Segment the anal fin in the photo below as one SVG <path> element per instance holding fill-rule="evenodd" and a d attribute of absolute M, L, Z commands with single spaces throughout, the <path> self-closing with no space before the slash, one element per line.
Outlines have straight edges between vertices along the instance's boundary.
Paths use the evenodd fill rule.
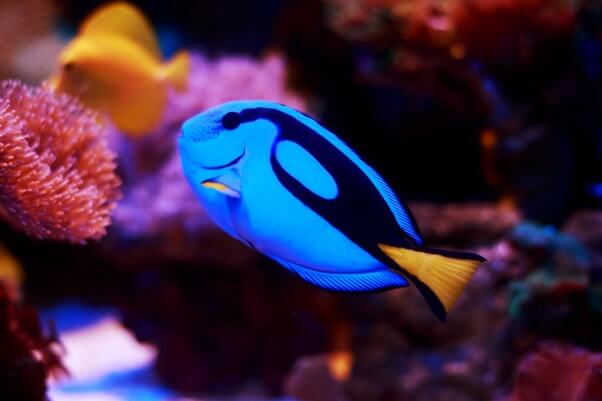
<path fill-rule="evenodd" d="M 408 286 L 408 282 L 400 275 L 388 270 L 383 270 L 359 273 L 333 273 L 313 270 L 297 264 L 274 257 L 272 258 L 289 270 L 297 274 L 306 281 L 321 288 L 333 291 L 342 292 L 371 292 Z"/>

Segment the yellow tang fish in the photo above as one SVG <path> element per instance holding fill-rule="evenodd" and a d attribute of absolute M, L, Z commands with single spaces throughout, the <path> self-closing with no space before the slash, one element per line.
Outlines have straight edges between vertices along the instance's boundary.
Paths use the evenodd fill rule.
<path fill-rule="evenodd" d="M 152 130 L 161 119 L 166 105 L 168 87 L 172 86 L 181 91 L 186 89 L 187 79 L 190 66 L 189 55 L 185 52 L 177 53 L 170 62 L 163 63 L 158 43 L 150 23 L 140 11 L 130 4 L 117 2 L 102 7 L 93 13 L 83 24 L 78 34 L 64 49 L 60 55 L 60 71 L 49 82 L 56 89 L 78 97 L 89 107 L 108 113 L 118 129 L 132 136 L 140 136 Z"/>
<path fill-rule="evenodd" d="M 17 259 L 10 252 L 4 245 L 0 244 L 0 287 L 11 300 L 19 300 L 21 296 L 20 290 L 24 280 L 24 273 L 21 265 Z"/>

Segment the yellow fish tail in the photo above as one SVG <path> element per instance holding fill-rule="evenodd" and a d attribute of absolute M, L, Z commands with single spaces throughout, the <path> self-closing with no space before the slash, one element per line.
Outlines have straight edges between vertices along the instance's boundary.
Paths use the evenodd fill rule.
<path fill-rule="evenodd" d="M 417 250 L 395 247 L 379 244 L 379 248 L 396 263 L 416 286 L 424 297 L 433 311 L 441 321 L 445 321 L 447 314 L 453 307 L 478 267 L 485 260 L 480 256 L 468 253 L 424 250 Z"/>
<path fill-rule="evenodd" d="M 188 79 L 188 77 L 191 66 L 190 58 L 188 52 L 182 51 L 176 54 L 169 62 L 163 65 L 162 74 L 165 79 L 175 87 L 177 91 L 182 91 L 186 90 Z"/>
<path fill-rule="evenodd" d="M 57 91 L 58 87 L 59 87 L 60 79 L 58 74 L 54 74 L 56 75 L 53 75 L 46 80 L 45 83 L 48 87 L 49 88 L 54 91 Z"/>

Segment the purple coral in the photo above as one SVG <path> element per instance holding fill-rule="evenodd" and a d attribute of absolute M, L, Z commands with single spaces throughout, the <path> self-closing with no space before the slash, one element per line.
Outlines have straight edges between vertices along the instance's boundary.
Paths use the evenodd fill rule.
<path fill-rule="evenodd" d="M 192 55 L 192 68 L 189 78 L 189 85 L 187 93 L 175 95 L 173 101 L 172 116 L 182 120 L 190 117 L 206 109 L 227 101 L 247 99 L 254 99 L 275 101 L 300 110 L 306 110 L 306 102 L 287 88 L 286 81 L 286 67 L 284 59 L 274 53 L 258 61 L 244 57 L 226 57 L 215 61 L 211 61 L 199 55 Z"/>

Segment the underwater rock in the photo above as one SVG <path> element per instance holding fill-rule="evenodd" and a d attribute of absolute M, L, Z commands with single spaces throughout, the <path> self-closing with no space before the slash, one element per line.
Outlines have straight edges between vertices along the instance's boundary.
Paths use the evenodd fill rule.
<path fill-rule="evenodd" d="M 521 217 L 519 212 L 515 210 L 484 203 L 450 204 L 441 205 L 415 202 L 410 203 L 410 207 L 419 225 L 421 232 L 431 245 L 441 243 L 451 246 L 471 246 L 493 243 L 498 240 L 519 223 Z"/>
<path fill-rule="evenodd" d="M 331 370 L 328 355 L 318 355 L 316 356 L 306 357 L 300 358 L 287 378 L 284 386 L 286 395 L 300 401 L 345 401 L 346 399 L 342 383 L 334 376 Z"/>
<path fill-rule="evenodd" d="M 558 401 L 590 401 L 602 399 L 602 354 L 593 353 L 584 349 L 566 344 L 551 342 L 544 342 L 539 344 L 536 350 L 523 358 L 518 368 L 514 382 L 514 388 L 508 401 L 530 401 L 535 400 Z"/>
<path fill-rule="evenodd" d="M 490 63 L 498 63 L 501 58 L 504 62 L 525 63 L 532 62 L 534 55 L 540 47 L 547 46 L 555 41 L 561 41 L 573 34 L 579 9 L 579 4 L 569 0 L 563 0 L 552 2 L 545 0 L 535 0 L 531 1 L 517 0 L 506 1 L 502 0 L 471 0 L 467 1 L 455 1 L 451 9 L 452 30 L 454 35 L 453 46 L 463 48 L 467 56 L 476 56 Z"/>
<path fill-rule="evenodd" d="M 111 220 L 111 214 L 120 195 L 120 179 L 115 173 L 115 156 L 107 147 L 104 131 L 97 121 L 97 115 L 69 96 L 55 94 L 46 87 L 30 87 L 13 80 L 0 82 L 0 214 L 16 228 L 36 238 L 68 241 L 81 244 L 90 239 L 98 239 L 104 235 Z"/>
<path fill-rule="evenodd" d="M 467 379 L 450 378 L 446 378 L 442 380 L 427 380 L 419 387 L 415 391 L 409 398 L 413 401 L 485 401 L 491 399 L 487 390 L 483 390 L 479 385 Z"/>
<path fill-rule="evenodd" d="M 32 307 L 19 304 L 9 298 L 2 285 L 0 285 L 0 373 L 0 399 L 15 401 L 46 401 L 47 380 L 50 376 L 65 374 L 60 357 L 60 344 L 51 326 L 49 334 L 44 333 L 48 330 L 41 325 L 37 313 Z"/>
<path fill-rule="evenodd" d="M 329 26 L 355 48 L 355 77 L 360 77 L 368 96 L 375 94 L 365 109 L 374 109 L 378 132 L 386 132 L 385 138 L 400 138 L 388 147 L 396 150 L 386 157 L 395 158 L 398 171 L 421 171 L 421 177 L 429 177 L 427 186 L 417 178 L 405 177 L 398 187 L 431 200 L 435 190 L 440 198 L 461 200 L 468 193 L 502 197 L 504 201 L 509 199 L 530 218 L 558 224 L 568 215 L 576 197 L 575 188 L 585 192 L 585 186 L 574 170 L 580 167 L 593 179 L 596 159 L 590 155 L 598 148 L 594 133 L 585 134 L 599 108 L 592 96 L 577 94 L 580 72 L 575 64 L 575 37 L 582 38 L 582 30 L 589 29 L 589 20 L 577 21 L 585 4 L 571 1 L 524 0 L 410 1 L 326 0 L 325 7 Z M 479 135 L 486 132 L 493 133 L 493 151 L 478 150 Z M 595 59 L 597 40 L 586 44 L 591 59 Z M 483 154 L 483 166 L 478 165 L 479 154 Z M 388 152 L 380 149 L 378 158 Z"/>
<path fill-rule="evenodd" d="M 223 262 L 184 264 L 171 263 L 162 267 L 147 264 L 129 274 L 130 283 L 120 303 L 125 325 L 133 331 L 139 340 L 155 345 L 159 352 L 155 368 L 164 383 L 176 390 L 187 393 L 223 394 L 233 392 L 241 383 L 256 382 L 271 394 L 279 394 L 286 376 L 297 359 L 302 356 L 331 351 L 336 328 L 344 317 L 339 305 L 340 295 L 330 294 L 305 283 L 264 258 L 256 257 L 237 269 L 228 268 Z"/>
<path fill-rule="evenodd" d="M 419 47 L 437 49 L 456 59 L 475 57 L 491 62 L 502 59 L 506 62 L 527 62 L 537 47 L 548 41 L 569 36 L 574 28 L 579 7 L 567 0 L 551 3 L 545 0 L 524 1 L 520 0 L 506 1 L 502 0 L 492 1 L 481 0 L 440 2 L 429 0 L 412 1 L 392 0 L 373 1 L 369 0 L 326 0 L 326 5 L 330 26 L 334 30 L 348 39 L 362 43 L 375 43 L 382 47 L 399 47 L 406 51 L 408 47 Z"/>
<path fill-rule="evenodd" d="M 592 268 L 591 270 L 593 275 L 592 280 L 602 284 L 602 212 L 595 210 L 584 210 L 576 213 L 563 225 L 563 232 L 576 238 L 582 242 L 590 251 L 592 258 Z"/>
<path fill-rule="evenodd" d="M 484 329 L 482 333 L 491 336 L 486 340 L 473 336 L 466 337 L 464 344 L 440 347 L 422 347 L 417 341 L 403 351 L 383 345 L 373 344 L 370 350 L 359 346 L 357 354 L 358 364 L 354 368 L 354 372 L 347 384 L 349 399 L 363 401 L 390 399 L 429 400 L 433 399 L 448 400 L 488 400 L 493 392 L 496 384 L 497 372 L 495 349 L 495 328 L 488 332 Z"/>
<path fill-rule="evenodd" d="M 542 340 L 562 341 L 598 350 L 602 336 L 602 312 L 600 301 L 600 286 L 593 280 L 591 250 L 576 238 L 550 226 L 542 226 L 531 223 L 524 223 L 514 229 L 509 238 L 513 255 L 511 263 L 521 265 L 520 274 L 505 276 L 511 280 L 507 285 L 509 321 L 501 334 L 505 348 L 514 350 L 502 356 L 500 360 L 507 375 L 514 370 L 516 357 L 531 350 L 536 343 Z"/>
<path fill-rule="evenodd" d="M 566 223 L 563 228 L 563 231 L 580 240 L 583 244 L 587 246 L 591 257 L 591 267 L 589 271 L 589 279 L 590 283 L 588 293 L 592 307 L 602 316 L 602 213 L 595 210 L 585 210 L 574 214 Z"/>
<path fill-rule="evenodd" d="M 365 401 L 395 399 L 487 400 L 494 391 L 498 376 L 500 335 L 507 322 L 505 287 L 499 285 L 504 277 L 490 266 L 496 254 L 493 250 L 486 252 L 479 248 L 479 253 L 491 259 L 478 269 L 458 303 L 450 313 L 446 324 L 442 324 L 428 315 L 428 308 L 414 288 L 403 289 L 372 296 L 353 297 L 347 306 L 352 311 L 354 335 L 352 351 L 356 354 L 353 372 L 347 384 L 349 399 Z"/>
<path fill-rule="evenodd" d="M 590 254 L 587 248 L 574 237 L 566 235 L 550 226 L 540 226 L 530 223 L 523 223 L 515 228 L 509 238 L 519 247 L 520 251 L 529 256 L 524 262 L 530 269 L 525 277 L 520 281 L 513 283 L 510 287 L 510 299 L 509 310 L 512 315 L 519 316 L 521 305 L 536 297 L 541 296 L 545 297 L 550 296 L 560 299 L 573 294 L 585 293 L 589 282 L 588 277 L 591 264 Z"/>
<path fill-rule="evenodd" d="M 521 116 L 507 116 L 499 128 L 483 131 L 481 139 L 483 154 L 483 164 L 489 183 L 499 191 L 502 198 L 502 202 L 521 209 L 527 218 L 550 223 L 557 223 L 563 219 L 568 211 L 571 198 L 571 187 L 572 173 L 575 166 L 574 154 L 565 150 L 570 146 L 570 132 L 552 124 L 534 124 L 527 121 L 532 116 L 524 111 Z M 539 157 L 535 155 L 548 155 L 545 157 Z M 541 105 L 534 107 L 533 113 L 536 107 L 545 107 Z"/>

